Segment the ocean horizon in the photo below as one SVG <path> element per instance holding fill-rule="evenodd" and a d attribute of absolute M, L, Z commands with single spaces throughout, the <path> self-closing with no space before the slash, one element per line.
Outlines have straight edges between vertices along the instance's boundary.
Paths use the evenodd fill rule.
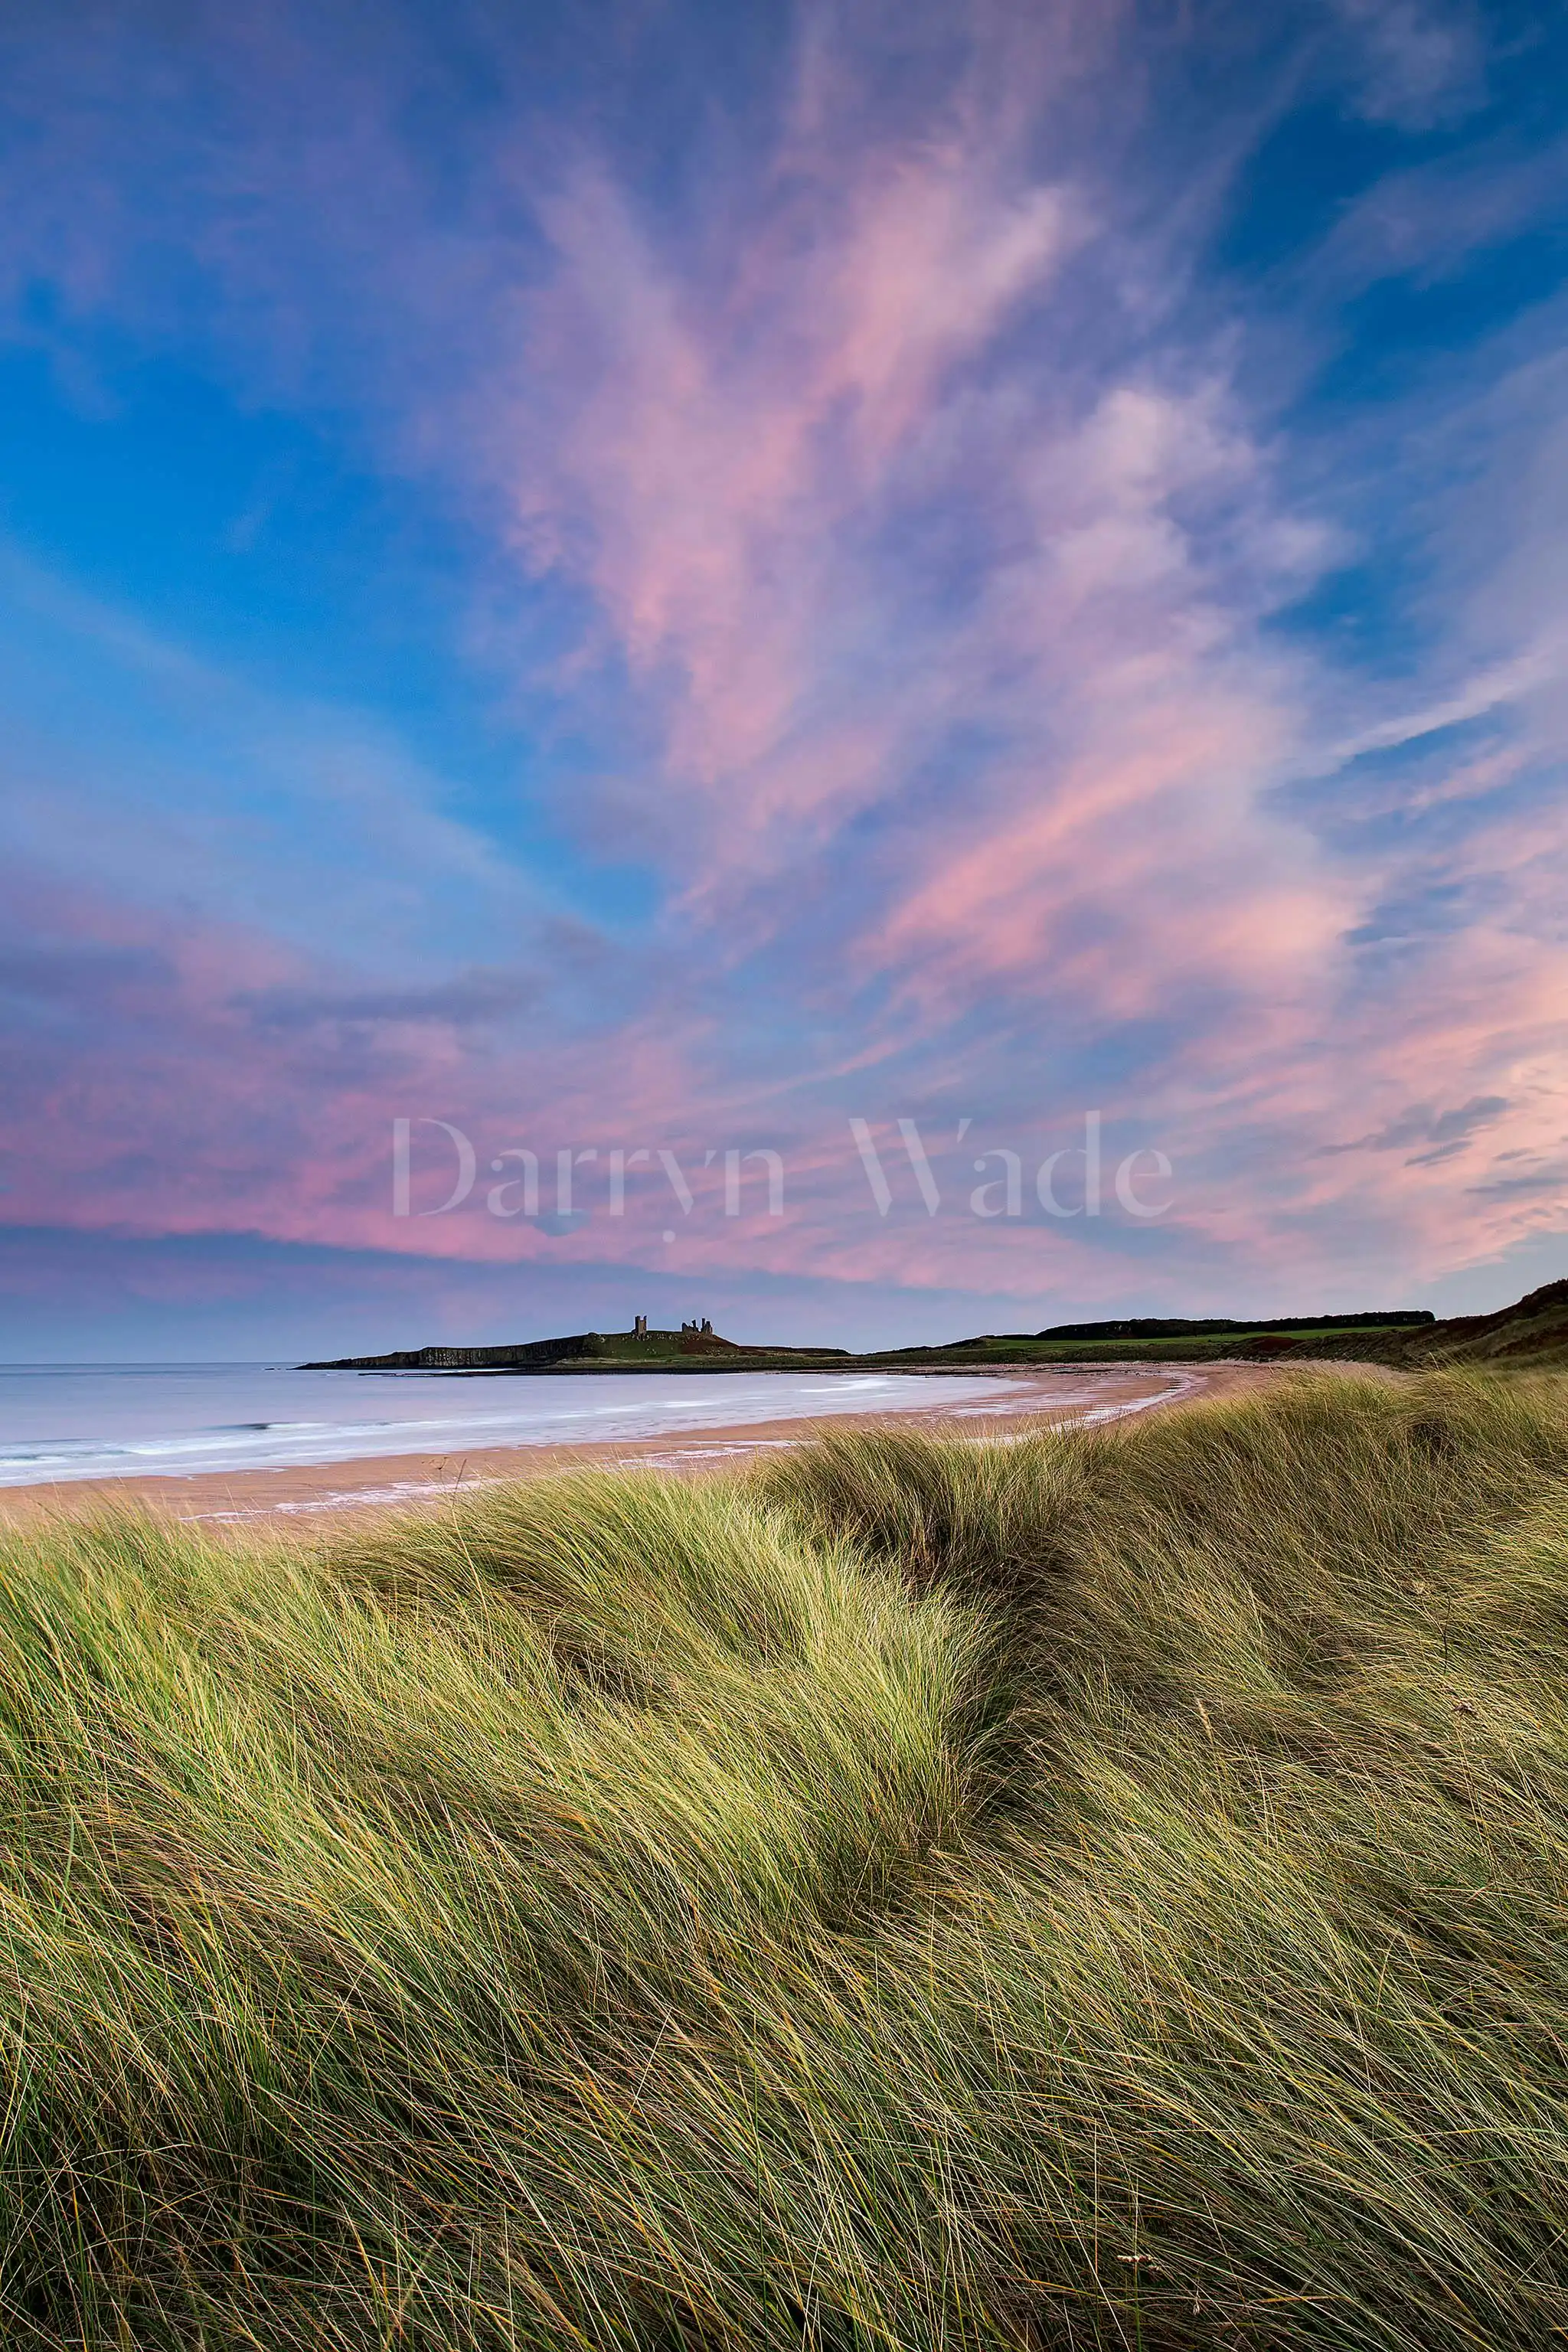
<path fill-rule="evenodd" d="M 0 1488 L 107 1478 L 253 1471 L 498 1446 L 562 1445 L 642 1439 L 784 1419 L 945 1407 L 958 1411 L 1022 1384 L 989 1376 L 819 1372 L 488 1374 L 481 1378 L 386 1372 L 302 1371 L 280 1363 L 100 1364 L 0 1364 Z"/>

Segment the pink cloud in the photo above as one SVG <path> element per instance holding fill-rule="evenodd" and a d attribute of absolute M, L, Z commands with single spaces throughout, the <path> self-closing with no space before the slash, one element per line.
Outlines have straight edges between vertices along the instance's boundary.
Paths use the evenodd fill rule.
<path fill-rule="evenodd" d="M 836 253 L 763 235 L 730 280 L 682 278 L 600 181 L 555 215 L 563 274 L 546 300 L 552 362 L 587 392 L 577 427 L 523 490 L 536 551 L 580 566 L 633 662 L 659 678 L 668 715 L 666 788 L 690 796 L 691 907 L 733 927 L 749 876 L 803 865 L 863 809 L 895 810 L 910 772 L 945 724 L 983 718 L 996 745 L 950 801 L 929 805 L 874 875 L 844 961 L 859 984 L 892 980 L 899 1011 L 879 1048 L 941 1060 L 942 1032 L 1005 991 L 1087 1041 L 1126 1022 L 1173 1018 L 1184 1029 L 1166 1072 L 1140 1082 L 1138 1100 L 1195 1168 L 1180 1212 L 1191 1227 L 1286 1271 L 1333 1260 L 1332 1213 L 1351 1180 L 1314 1153 L 1351 1092 L 1449 1102 L 1500 1088 L 1510 1105 L 1485 1149 L 1534 1160 L 1554 1148 L 1550 1083 L 1527 1084 L 1560 971 L 1539 948 L 1472 934 L 1359 1013 L 1352 1002 L 1352 940 L 1393 870 L 1334 861 L 1276 804 L 1279 788 L 1321 756 L 1306 662 L 1268 644 L 1260 624 L 1341 550 L 1321 524 L 1289 511 L 1222 374 L 1107 373 L 1078 412 L 1025 369 L 973 374 L 1021 299 L 1048 302 L 1052 277 L 1093 215 L 1088 197 L 1066 185 L 1021 193 L 1006 159 L 953 143 L 917 165 L 871 153 L 841 184 Z M 906 648 L 896 688 L 879 668 L 873 536 L 902 500 L 982 485 L 992 543 L 982 592 Z M 1479 1209 L 1475 1161 L 1357 1168 L 1352 1214 L 1412 1267 L 1502 1246 L 1541 1212 L 1503 1196 Z M 1005 1230 L 858 1244 L 859 1263 L 901 1263 L 908 1278 L 1032 1282 L 1022 1243 Z M 616 322 L 590 358 L 588 287 Z M 868 648 L 863 684 L 843 648 Z M 839 1255 L 825 1233 L 815 1263 Z"/>
<path fill-rule="evenodd" d="M 522 539 L 532 560 L 581 569 L 636 669 L 661 681 L 667 697 L 668 782 L 708 801 L 703 836 L 711 856 L 746 856 L 782 822 L 803 823 L 815 834 L 886 789 L 899 731 L 884 713 L 856 708 L 852 684 L 834 676 L 834 632 L 863 628 L 847 544 L 863 530 L 955 372 L 980 355 L 1018 303 L 1046 285 L 1078 233 L 1070 200 L 1053 187 L 1009 188 L 1005 171 L 977 171 L 973 155 L 952 145 L 911 155 L 869 156 L 858 176 L 793 170 L 793 181 L 717 285 L 683 281 L 602 173 L 583 172 L 544 208 L 560 269 L 526 315 L 532 366 L 545 376 L 552 424 L 543 461 L 495 459 L 513 482 Z M 539 436 L 520 419 L 514 436 L 536 449 Z"/>
<path fill-rule="evenodd" d="M 187 925 L 83 895 L 17 904 L 58 985 L 105 992 L 59 1055 L 38 1028 L 16 1045 L 16 1175 L 6 1214 L 157 1231 L 221 1230 L 478 1257 L 658 1254 L 670 1195 L 639 1177 L 626 1219 L 552 1239 L 479 1215 L 391 1225 L 384 1203 L 389 1118 L 449 1115 L 496 1142 L 713 1148 L 767 1124 L 801 1173 L 789 1220 L 743 1223 L 751 1265 L 1032 1296 L 1061 1268 L 1085 1297 L 1101 1278 L 1064 1228 L 870 1220 L 842 1125 L 852 1083 L 868 1115 L 978 1097 L 1057 1111 L 1088 1088 L 1179 1162 L 1173 1231 L 1294 1287 L 1344 1262 L 1426 1270 L 1503 1247 L 1558 1209 L 1550 1172 L 1564 1149 L 1561 822 L 1550 807 L 1469 830 L 1456 873 L 1387 845 L 1340 856 L 1285 809 L 1302 780 L 1484 715 L 1537 709 L 1530 740 L 1458 753 L 1410 790 L 1368 779 L 1364 798 L 1418 815 L 1513 788 L 1562 731 L 1548 705 L 1562 635 L 1558 448 L 1546 425 L 1509 563 L 1476 563 L 1501 646 L 1461 646 L 1403 709 L 1269 635 L 1270 618 L 1345 549 L 1287 489 L 1279 448 L 1243 393 L 1246 320 L 1185 325 L 1168 295 L 1193 263 L 1181 225 L 1131 216 L 1061 108 L 1040 134 L 1042 90 L 1079 71 L 1116 12 L 1061 10 L 995 37 L 966 17 L 966 39 L 987 58 L 913 126 L 873 107 L 819 18 L 778 135 L 696 229 L 658 219 L 605 154 L 541 143 L 521 112 L 446 217 L 400 144 L 394 76 L 317 83 L 310 37 L 260 24 L 219 41 L 225 141 L 195 142 L 181 185 L 245 197 L 208 221 L 199 257 L 222 291 L 223 334 L 279 386 L 332 379 L 329 313 L 345 288 L 354 357 L 337 362 L 400 465 L 436 474 L 489 513 L 511 555 L 593 601 L 597 633 L 573 681 L 589 699 L 597 653 L 627 674 L 657 753 L 622 798 L 658 808 L 668 893 L 636 1015 L 587 1034 L 548 1009 L 532 1037 L 466 1026 L 439 1003 L 366 1014 L 364 976 L 217 915 Z M 121 218 L 92 102 L 80 109 L 9 243 L 42 242 L 72 304 L 107 307 L 155 244 Z M 1447 104 L 1470 70 L 1456 17 L 1355 5 L 1375 113 Z M 1363 208 L 1324 266 L 1369 273 L 1426 250 L 1443 193 L 1394 187 Z M 1356 944 L 1376 909 L 1416 886 L 1459 880 L 1475 897 L 1455 929 L 1377 965 Z M 437 828 L 414 784 L 407 873 L 470 849 Z M 1101 1081 L 1083 1075 L 1131 1029 L 1164 1035 L 1158 1061 Z M 524 267 L 496 225 L 510 202 L 533 206 L 545 259 Z M 722 1263 L 735 1230 L 678 1220 L 692 1265 Z M 1433 1148 L 1326 1150 L 1401 1131 L 1420 1108 Z M 584 792 L 582 830 L 613 856 L 616 827 Z M 1497 1099 L 1484 1127 L 1442 1139 L 1468 1102 Z M 1561 383 L 1510 395 L 1546 415 Z M 248 58 L 263 97 L 238 102 Z"/>

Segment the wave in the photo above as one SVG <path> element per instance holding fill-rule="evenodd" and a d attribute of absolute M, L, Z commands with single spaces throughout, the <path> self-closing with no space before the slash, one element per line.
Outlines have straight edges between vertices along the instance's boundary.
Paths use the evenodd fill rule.
<path fill-rule="evenodd" d="M 7 1378 L 5 1417 L 13 1426 L 0 1444 L 0 1486 L 141 1476 L 193 1476 L 405 1455 L 449 1455 L 471 1449 L 632 1440 L 689 1430 L 911 1404 L 952 1406 L 999 1389 L 995 1379 L 967 1376 L 790 1374 L 585 1375 L 531 1378 L 501 1405 L 490 1391 L 485 1410 L 445 1383 L 403 1375 L 398 1400 L 412 1411 L 348 1418 L 331 1410 L 348 1400 L 341 1378 L 248 1366 L 117 1378 L 118 1368 L 89 1368 L 63 1380 L 56 1368 L 36 1384 Z M 286 1409 L 295 1397 L 307 1412 Z"/>

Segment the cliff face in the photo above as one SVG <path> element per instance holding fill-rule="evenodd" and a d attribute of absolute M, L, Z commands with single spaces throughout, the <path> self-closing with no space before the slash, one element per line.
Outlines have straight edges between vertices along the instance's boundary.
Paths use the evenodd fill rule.
<path fill-rule="evenodd" d="M 513 1343 L 485 1347 L 431 1346 L 366 1358 L 331 1360 L 303 1365 L 300 1369 L 337 1369 L 364 1370 L 468 1370 L 531 1369 L 605 1356 L 609 1351 L 602 1334 L 589 1333 L 530 1343 Z"/>
<path fill-rule="evenodd" d="M 846 1350 L 747 1347 L 696 1325 L 689 1325 L 678 1331 L 640 1329 L 605 1334 L 594 1332 L 537 1341 L 478 1347 L 432 1346 L 366 1357 L 315 1361 L 300 1369 L 374 1371 L 485 1372 L 589 1369 L 627 1370 L 744 1369 L 789 1369 L 801 1364 L 849 1361 Z"/>

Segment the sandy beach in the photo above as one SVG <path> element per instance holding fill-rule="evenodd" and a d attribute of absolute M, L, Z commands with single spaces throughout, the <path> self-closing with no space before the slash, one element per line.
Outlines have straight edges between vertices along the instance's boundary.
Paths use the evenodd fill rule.
<path fill-rule="evenodd" d="M 23 1523 L 41 1517 L 89 1516 L 109 1505 L 130 1505 L 178 1518 L 222 1526 L 438 1504 L 460 1488 L 538 1476 L 580 1467 L 660 1469 L 692 1475 L 806 1441 L 847 1418 L 840 1413 L 831 1421 L 805 1417 L 683 1429 L 679 1436 L 559 1444 L 519 1444 L 265 1469 L 58 1482 L 0 1490 L 0 1522 Z M 941 1401 L 868 1412 L 866 1418 L 984 1435 L 1088 1420 L 1097 1422 L 1258 1384 L 1275 1376 L 1267 1367 L 1239 1363 L 1201 1366 L 1097 1365 L 996 1371 L 994 1395 L 955 1409 Z"/>

